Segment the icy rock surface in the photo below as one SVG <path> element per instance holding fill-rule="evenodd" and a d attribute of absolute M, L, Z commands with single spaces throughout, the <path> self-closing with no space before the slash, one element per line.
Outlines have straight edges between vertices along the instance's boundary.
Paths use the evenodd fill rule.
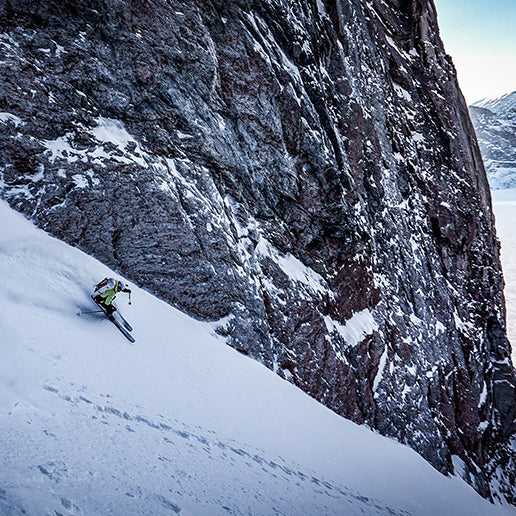
<path fill-rule="evenodd" d="M 485 99 L 470 106 L 471 117 L 477 134 L 479 144 L 483 157 L 491 187 L 496 190 L 516 188 L 516 92 L 493 99 Z"/>
<path fill-rule="evenodd" d="M 56 1 L 0 0 L 0 144 L 1 196 L 53 235 L 78 246 L 172 304 L 199 318 L 229 321 L 221 331 L 237 349 L 263 362 L 341 415 L 409 444 L 443 473 L 455 470 L 452 456 L 461 457 L 461 474 L 485 497 L 514 499 L 515 376 L 506 335 L 503 287 L 488 184 L 466 105 L 457 87 L 455 70 L 440 41 L 432 1 L 233 1 L 80 1 L 63 4 Z"/>

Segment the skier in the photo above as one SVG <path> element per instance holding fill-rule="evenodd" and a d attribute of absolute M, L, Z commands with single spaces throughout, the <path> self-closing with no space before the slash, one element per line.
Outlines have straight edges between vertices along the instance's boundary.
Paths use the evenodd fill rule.
<path fill-rule="evenodd" d="M 118 293 L 123 292 L 129 294 L 129 305 L 131 302 L 130 297 L 131 291 L 122 281 L 111 278 L 105 278 L 95 286 L 94 291 L 93 300 L 103 308 L 109 316 L 117 309 L 112 303 Z"/>

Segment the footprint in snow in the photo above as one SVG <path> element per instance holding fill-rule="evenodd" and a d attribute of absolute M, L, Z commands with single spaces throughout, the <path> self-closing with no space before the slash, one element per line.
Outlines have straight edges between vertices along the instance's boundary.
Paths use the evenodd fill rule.
<path fill-rule="evenodd" d="M 62 506 L 63 507 L 68 511 L 73 512 L 71 513 L 75 514 L 81 511 L 80 510 L 78 506 L 71 501 L 64 497 L 61 497 L 60 501 Z"/>

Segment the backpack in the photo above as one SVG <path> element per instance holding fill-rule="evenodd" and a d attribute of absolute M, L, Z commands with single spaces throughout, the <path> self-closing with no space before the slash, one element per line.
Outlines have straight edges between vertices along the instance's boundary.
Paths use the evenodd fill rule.
<path fill-rule="evenodd" d="M 94 292 L 96 292 L 103 288 L 107 286 L 109 282 L 109 278 L 106 277 L 97 284 L 94 288 Z"/>

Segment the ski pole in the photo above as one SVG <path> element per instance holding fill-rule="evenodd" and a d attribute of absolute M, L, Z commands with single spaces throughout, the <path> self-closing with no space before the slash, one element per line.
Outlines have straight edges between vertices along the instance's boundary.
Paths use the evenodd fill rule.
<path fill-rule="evenodd" d="M 127 304 L 131 305 L 132 304 L 131 297 L 131 292 L 129 292 L 128 296 L 129 294 L 129 303 Z"/>
<path fill-rule="evenodd" d="M 78 315 L 86 314 L 99 313 L 103 313 L 103 310 L 97 310 L 93 311 L 80 311 L 79 310 Z"/>

